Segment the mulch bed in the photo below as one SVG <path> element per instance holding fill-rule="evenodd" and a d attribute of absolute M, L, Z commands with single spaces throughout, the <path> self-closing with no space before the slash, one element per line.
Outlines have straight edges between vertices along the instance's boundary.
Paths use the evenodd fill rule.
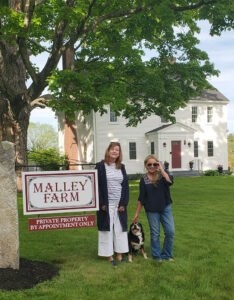
<path fill-rule="evenodd" d="M 20 290 L 29 289 L 40 283 L 45 281 L 50 280 L 59 273 L 59 268 L 54 265 L 42 262 L 28 260 L 21 257 L 20 262 L 20 266 L 19 270 L 8 268 L 0 268 L 0 289 L 7 290 Z"/>

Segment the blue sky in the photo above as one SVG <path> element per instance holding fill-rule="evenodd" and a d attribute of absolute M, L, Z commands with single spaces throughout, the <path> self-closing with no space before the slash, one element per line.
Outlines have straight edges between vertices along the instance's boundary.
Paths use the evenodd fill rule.
<path fill-rule="evenodd" d="M 210 58 L 210 61 L 214 63 L 216 69 L 220 71 L 219 77 L 213 77 L 209 79 L 209 82 L 216 88 L 226 97 L 231 101 L 228 105 L 228 133 L 234 133 L 234 70 L 234 57 L 233 53 L 234 49 L 234 31 L 229 31 L 223 32 L 221 36 L 210 37 L 208 27 L 204 22 L 201 32 L 199 36 L 200 43 L 199 48 L 207 52 Z"/>
<path fill-rule="evenodd" d="M 211 37 L 209 34 L 209 27 L 207 23 L 203 22 L 201 25 L 201 32 L 198 37 L 200 41 L 199 48 L 207 52 L 210 58 L 210 61 L 214 63 L 216 69 L 220 71 L 219 77 L 215 77 L 209 78 L 209 82 L 230 100 L 230 102 L 228 105 L 228 133 L 234 133 L 234 66 L 234 31 L 223 32 L 221 36 L 217 36 Z M 54 112 L 50 109 L 35 109 L 31 114 L 30 122 L 47 123 L 53 125 L 57 131 L 57 121 Z M 33 61 L 40 67 L 42 67 L 43 57 L 38 57 Z"/>

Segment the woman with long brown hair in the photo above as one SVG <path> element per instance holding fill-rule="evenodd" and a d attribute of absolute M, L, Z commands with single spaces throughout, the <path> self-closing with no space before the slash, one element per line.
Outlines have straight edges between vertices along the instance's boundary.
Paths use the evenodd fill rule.
<path fill-rule="evenodd" d="M 107 257 L 109 261 L 113 266 L 117 265 L 116 261 L 113 256 L 117 252 L 117 261 L 122 262 L 126 262 L 121 255 L 128 252 L 127 223 L 127 207 L 129 199 L 129 191 L 128 180 L 125 167 L 122 163 L 122 152 L 120 144 L 117 142 L 111 142 L 106 150 L 104 160 L 96 164 L 96 168 L 98 172 L 99 198 L 99 211 L 97 212 L 98 238 L 98 255 L 100 256 Z"/>
<path fill-rule="evenodd" d="M 164 259 L 170 261 L 174 261 L 172 254 L 174 235 L 174 223 L 171 208 L 172 199 L 171 199 L 169 187 L 173 184 L 173 177 L 166 172 L 157 158 L 153 155 L 150 155 L 145 158 L 144 165 L 147 171 L 142 177 L 140 183 L 140 192 L 136 212 L 132 222 L 138 222 L 138 216 L 142 206 L 144 206 L 147 216 L 150 229 L 152 258 L 160 262 Z M 165 236 L 162 253 L 160 247 L 160 223 L 162 224 Z"/>

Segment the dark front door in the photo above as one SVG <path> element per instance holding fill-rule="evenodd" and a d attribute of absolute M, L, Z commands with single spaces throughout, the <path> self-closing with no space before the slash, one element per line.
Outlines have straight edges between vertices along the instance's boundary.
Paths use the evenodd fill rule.
<path fill-rule="evenodd" d="M 172 156 L 172 168 L 181 168 L 181 141 L 173 141 L 171 142 Z"/>

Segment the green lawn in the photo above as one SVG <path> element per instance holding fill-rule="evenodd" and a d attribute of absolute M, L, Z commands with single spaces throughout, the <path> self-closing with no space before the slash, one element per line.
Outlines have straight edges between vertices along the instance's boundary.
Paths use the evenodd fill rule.
<path fill-rule="evenodd" d="M 218 177 L 175 178 L 175 183 L 171 190 L 174 202 L 173 209 L 176 231 L 174 249 L 175 262 L 165 262 L 159 264 L 151 259 L 149 231 L 146 217 L 143 209 L 139 219 L 143 223 L 146 234 L 146 251 L 150 259 L 145 260 L 139 255 L 133 258 L 133 264 L 124 264 L 115 269 L 105 260 L 97 256 L 97 228 L 89 228 L 47 231 L 41 232 L 28 232 L 27 226 L 28 222 L 26 217 L 22 215 L 22 200 L 19 196 L 20 240 L 20 256 L 28 259 L 52 263 L 60 266 L 60 275 L 51 281 L 44 282 L 29 290 L 14 292 L 0 291 L 0 299 L 21 299 L 82 300 L 95 299 L 122 300 L 143 299 L 162 300 L 166 299 L 175 300 L 193 300 L 202 299 L 207 300 L 234 299 L 234 177 L 222 176 Z M 130 181 L 131 194 L 128 212 L 129 218 L 129 225 L 134 214 L 138 195 L 138 181 Z"/>

